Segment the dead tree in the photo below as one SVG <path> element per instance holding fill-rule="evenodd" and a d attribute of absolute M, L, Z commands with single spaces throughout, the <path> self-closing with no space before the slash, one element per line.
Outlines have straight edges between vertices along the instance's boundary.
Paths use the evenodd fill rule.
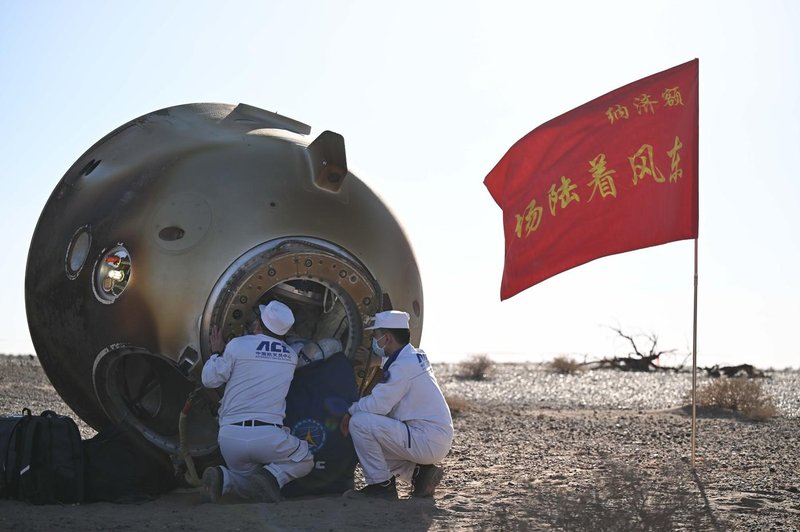
<path fill-rule="evenodd" d="M 675 367 L 658 366 L 653 362 L 664 354 L 673 353 L 676 349 L 656 351 L 658 338 L 653 332 L 647 336 L 651 343 L 650 349 L 646 354 L 640 351 L 633 336 L 627 335 L 620 328 L 609 327 L 613 330 L 620 336 L 628 340 L 633 348 L 633 352 L 629 353 L 627 357 L 621 357 L 607 358 L 599 361 L 599 367 L 604 368 L 611 368 L 626 371 L 647 372 L 652 370 L 673 371 L 677 372 L 681 370 L 683 366 Z"/>

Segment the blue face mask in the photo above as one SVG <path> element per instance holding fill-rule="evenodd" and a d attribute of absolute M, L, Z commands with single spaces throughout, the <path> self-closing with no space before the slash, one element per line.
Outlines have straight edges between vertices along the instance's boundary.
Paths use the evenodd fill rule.
<path fill-rule="evenodd" d="M 383 348 L 378 345 L 378 341 L 374 336 L 372 339 L 371 349 L 373 353 L 382 358 L 385 358 L 385 353 L 384 348 Z"/>

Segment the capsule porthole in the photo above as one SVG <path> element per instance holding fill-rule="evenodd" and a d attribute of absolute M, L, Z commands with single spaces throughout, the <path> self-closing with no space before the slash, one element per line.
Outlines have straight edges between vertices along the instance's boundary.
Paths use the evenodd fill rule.
<path fill-rule="evenodd" d="M 76 231 L 68 244 L 66 253 L 65 264 L 66 273 L 69 279 L 73 279 L 77 278 L 85 263 L 88 256 L 91 244 L 91 234 L 88 226 L 83 226 Z"/>
<path fill-rule="evenodd" d="M 100 302 L 107 304 L 113 303 L 123 292 L 130 282 L 132 271 L 131 258 L 125 246 L 119 245 L 102 253 L 94 268 L 94 283 L 93 287 L 95 295 Z"/>

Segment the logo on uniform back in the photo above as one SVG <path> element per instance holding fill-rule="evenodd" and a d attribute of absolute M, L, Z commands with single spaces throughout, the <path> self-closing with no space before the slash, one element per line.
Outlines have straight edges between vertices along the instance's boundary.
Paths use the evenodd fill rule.
<path fill-rule="evenodd" d="M 283 342 L 277 341 L 267 341 L 261 341 L 256 349 L 255 354 L 256 359 L 266 359 L 285 362 L 293 362 L 292 357 L 293 353 L 289 349 Z"/>
<path fill-rule="evenodd" d="M 308 444 L 310 452 L 315 453 L 323 447 L 326 441 L 327 434 L 323 425 L 313 418 L 305 418 L 294 425 L 292 429 L 292 434 L 299 439 L 306 441 Z"/>
<path fill-rule="evenodd" d="M 417 358 L 419 364 L 422 369 L 426 369 L 430 368 L 430 363 L 425 352 L 421 350 L 418 350 L 416 354 Z"/>
<path fill-rule="evenodd" d="M 258 346 L 256 350 L 259 351 L 268 351 L 289 353 L 288 348 L 282 342 L 276 341 L 262 341 Z"/>

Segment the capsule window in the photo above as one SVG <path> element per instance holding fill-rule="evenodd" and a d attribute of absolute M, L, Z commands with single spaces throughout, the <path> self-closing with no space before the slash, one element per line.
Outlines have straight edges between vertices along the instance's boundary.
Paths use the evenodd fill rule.
<path fill-rule="evenodd" d="M 95 265 L 94 282 L 94 292 L 99 301 L 103 303 L 113 303 L 122 293 L 126 288 L 131 278 L 132 268 L 130 256 L 126 248 L 120 245 L 102 253 L 100 258 Z"/>
<path fill-rule="evenodd" d="M 85 263 L 88 256 L 91 244 L 91 234 L 87 225 L 78 229 L 73 236 L 68 244 L 66 253 L 65 264 L 65 268 L 68 278 L 73 279 L 77 278 Z"/>

